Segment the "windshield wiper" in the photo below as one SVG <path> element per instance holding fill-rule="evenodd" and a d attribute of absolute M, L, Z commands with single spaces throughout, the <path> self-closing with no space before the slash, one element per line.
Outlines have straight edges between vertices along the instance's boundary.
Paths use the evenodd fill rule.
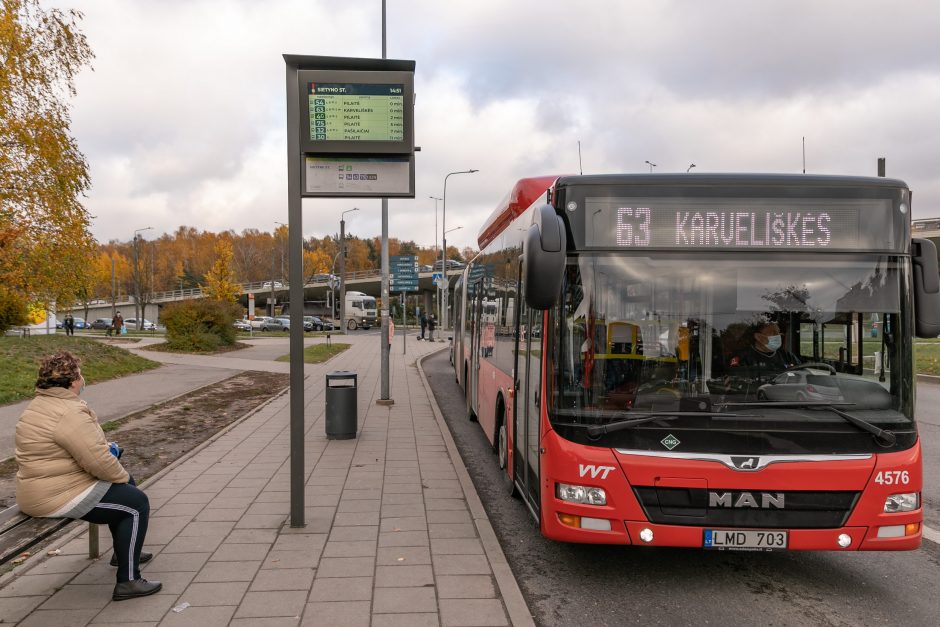
<path fill-rule="evenodd" d="M 630 428 L 642 424 L 662 419 L 673 419 L 681 417 L 753 417 L 748 415 L 719 412 L 679 411 L 647 412 L 630 411 L 629 418 L 601 425 L 566 424 L 562 426 L 571 426 L 586 427 L 588 436 L 593 437 Z"/>
<path fill-rule="evenodd" d="M 896 435 L 891 431 L 880 428 L 871 423 L 839 409 L 842 406 L 854 406 L 854 403 L 847 402 L 837 403 L 822 401 L 760 401 L 756 402 L 734 402 L 718 403 L 722 406 L 765 407 L 827 409 L 860 429 L 872 434 L 878 442 L 886 446 L 891 446 L 895 444 L 897 439 Z"/>

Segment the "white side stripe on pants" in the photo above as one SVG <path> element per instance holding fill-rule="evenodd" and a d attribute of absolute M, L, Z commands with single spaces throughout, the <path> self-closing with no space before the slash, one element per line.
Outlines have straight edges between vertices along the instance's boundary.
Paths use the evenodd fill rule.
<path fill-rule="evenodd" d="M 94 507 L 104 509 L 108 509 L 122 511 L 130 513 L 133 517 L 132 529 L 130 545 L 130 549 L 128 555 L 128 579 L 132 581 L 134 577 L 133 562 L 134 548 L 136 545 L 136 537 L 138 532 L 139 518 L 140 515 L 138 511 L 128 506 L 119 504 L 100 502 Z"/>

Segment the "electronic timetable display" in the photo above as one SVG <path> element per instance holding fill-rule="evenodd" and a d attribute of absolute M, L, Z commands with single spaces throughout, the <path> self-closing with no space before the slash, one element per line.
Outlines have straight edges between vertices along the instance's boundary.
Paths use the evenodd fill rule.
<path fill-rule="evenodd" d="M 302 123 L 301 149 L 304 153 L 321 155 L 341 153 L 350 154 L 411 154 L 414 148 L 413 135 L 413 73 L 339 70 L 304 70 L 299 72 L 301 99 L 300 108 Z"/>
<path fill-rule="evenodd" d="M 404 140 L 404 85 L 398 84 L 317 83 L 310 81 L 307 85 L 310 140 L 317 141 L 337 140 L 348 141 L 394 141 L 399 142 Z"/>
<path fill-rule="evenodd" d="M 898 246 L 892 221 L 877 217 L 890 215 L 891 201 L 879 199 L 690 199 L 686 198 L 588 197 L 584 204 L 584 245 L 588 248 L 632 248 L 791 250 L 890 250 Z"/>

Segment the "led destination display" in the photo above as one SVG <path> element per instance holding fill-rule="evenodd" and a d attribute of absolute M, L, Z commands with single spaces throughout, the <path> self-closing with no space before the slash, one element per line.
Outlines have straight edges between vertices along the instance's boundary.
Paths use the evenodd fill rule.
<path fill-rule="evenodd" d="M 588 198 L 586 204 L 585 245 L 590 248 L 637 248 L 827 250 L 877 249 L 892 248 L 895 244 L 890 224 L 862 224 L 862 216 L 878 216 L 887 214 L 885 200 L 791 200 L 781 201 L 737 199 L 717 199 L 699 200 L 656 198 Z"/>
<path fill-rule="evenodd" d="M 368 84 L 308 82 L 307 86 L 310 141 L 403 141 L 405 137 L 404 106 L 405 85 L 401 84 Z"/>

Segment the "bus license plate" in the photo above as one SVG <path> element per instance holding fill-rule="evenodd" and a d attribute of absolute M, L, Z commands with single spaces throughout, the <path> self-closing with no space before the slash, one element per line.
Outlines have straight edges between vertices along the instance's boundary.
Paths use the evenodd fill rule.
<path fill-rule="evenodd" d="M 705 529 L 704 534 L 703 547 L 711 549 L 750 550 L 765 550 L 786 549 L 788 542 L 788 531 L 748 530 L 724 529 Z"/>

